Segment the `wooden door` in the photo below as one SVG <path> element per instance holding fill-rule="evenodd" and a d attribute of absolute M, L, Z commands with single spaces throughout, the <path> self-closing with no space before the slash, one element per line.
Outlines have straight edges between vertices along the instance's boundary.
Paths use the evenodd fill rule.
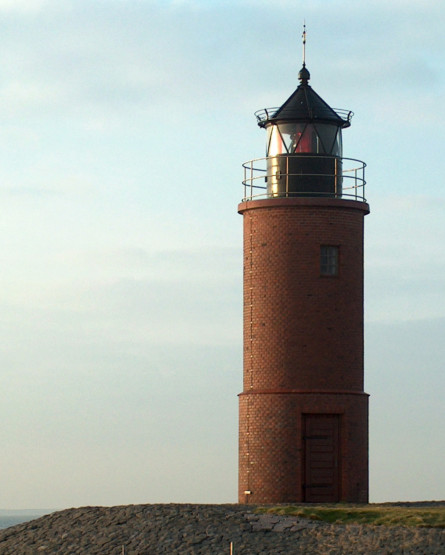
<path fill-rule="evenodd" d="M 321 503 L 326 502 L 338 502 L 340 498 L 340 414 L 308 414 L 303 416 L 304 475 L 303 484 L 303 497 L 305 502 Z"/>

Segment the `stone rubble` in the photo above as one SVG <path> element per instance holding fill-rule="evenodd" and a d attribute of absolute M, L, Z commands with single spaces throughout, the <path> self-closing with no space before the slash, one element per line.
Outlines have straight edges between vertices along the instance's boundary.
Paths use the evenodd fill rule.
<path fill-rule="evenodd" d="M 253 506 L 230 505 L 153 504 L 110 507 L 87 507 L 64 510 L 0 531 L 0 555 L 37 555 L 41 554 L 90 555 L 229 555 L 231 542 L 233 547 L 233 555 L 291 555 L 295 554 L 340 555 L 356 554 L 377 555 L 436 555 L 445 554 L 445 531 L 441 529 L 417 529 L 400 527 L 394 528 L 352 525 L 332 525 L 302 518 L 267 514 L 253 514 Z"/>

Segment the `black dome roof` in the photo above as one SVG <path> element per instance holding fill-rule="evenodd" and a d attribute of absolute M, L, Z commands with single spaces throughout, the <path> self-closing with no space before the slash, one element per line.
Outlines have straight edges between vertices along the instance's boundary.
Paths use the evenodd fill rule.
<path fill-rule="evenodd" d="M 264 127 L 271 123 L 276 123 L 282 121 L 293 122 L 291 121 L 304 122 L 323 122 L 333 124 L 343 128 L 350 126 L 350 119 L 352 112 L 343 111 L 346 117 L 344 119 L 338 112 L 333 109 L 316 93 L 308 83 L 310 76 L 309 72 L 304 65 L 302 69 L 299 73 L 299 78 L 301 82 L 299 86 L 280 108 L 274 110 L 272 114 L 270 109 L 265 111 L 266 117 L 259 117 L 259 125 Z"/>

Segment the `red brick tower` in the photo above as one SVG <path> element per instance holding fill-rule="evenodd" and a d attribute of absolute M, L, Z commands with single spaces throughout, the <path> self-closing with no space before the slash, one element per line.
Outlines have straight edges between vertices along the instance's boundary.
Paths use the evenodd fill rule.
<path fill-rule="evenodd" d="M 364 503 L 368 502 L 368 396 L 364 391 L 363 346 L 363 238 L 364 216 L 370 211 L 364 197 L 364 162 L 342 158 L 341 130 L 349 126 L 352 113 L 330 108 L 308 84 L 310 76 L 304 64 L 299 76 L 301 84 L 281 108 L 266 109 L 257 113 L 258 125 L 267 130 L 267 157 L 245 163 L 244 198 L 238 209 L 244 220 L 244 386 L 240 398 L 239 458 L 239 503 L 334 502 L 344 501 Z"/>

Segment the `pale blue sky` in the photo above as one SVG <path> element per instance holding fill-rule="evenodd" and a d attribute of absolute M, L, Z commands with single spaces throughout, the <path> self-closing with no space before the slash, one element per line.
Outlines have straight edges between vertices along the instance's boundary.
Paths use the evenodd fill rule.
<path fill-rule="evenodd" d="M 367 161 L 367 193 L 372 212 L 366 219 L 366 390 L 371 394 L 370 429 L 371 501 L 445 499 L 444 455 L 445 335 L 445 158 L 440 150 L 445 141 L 445 68 L 444 3 L 440 0 L 376 0 L 370 4 L 344 0 L 205 1 L 95 0 L 0 0 L 0 304 L 0 373 L 1 509 L 160 502 L 235 502 L 237 478 L 237 395 L 242 389 L 242 237 L 237 205 L 242 195 L 241 162 L 264 155 L 265 132 L 255 125 L 254 110 L 283 103 L 297 86 L 301 59 L 301 29 L 304 18 L 308 28 L 307 61 L 313 88 L 333 107 L 354 110 L 353 126 L 344 132 L 344 155 Z"/>

